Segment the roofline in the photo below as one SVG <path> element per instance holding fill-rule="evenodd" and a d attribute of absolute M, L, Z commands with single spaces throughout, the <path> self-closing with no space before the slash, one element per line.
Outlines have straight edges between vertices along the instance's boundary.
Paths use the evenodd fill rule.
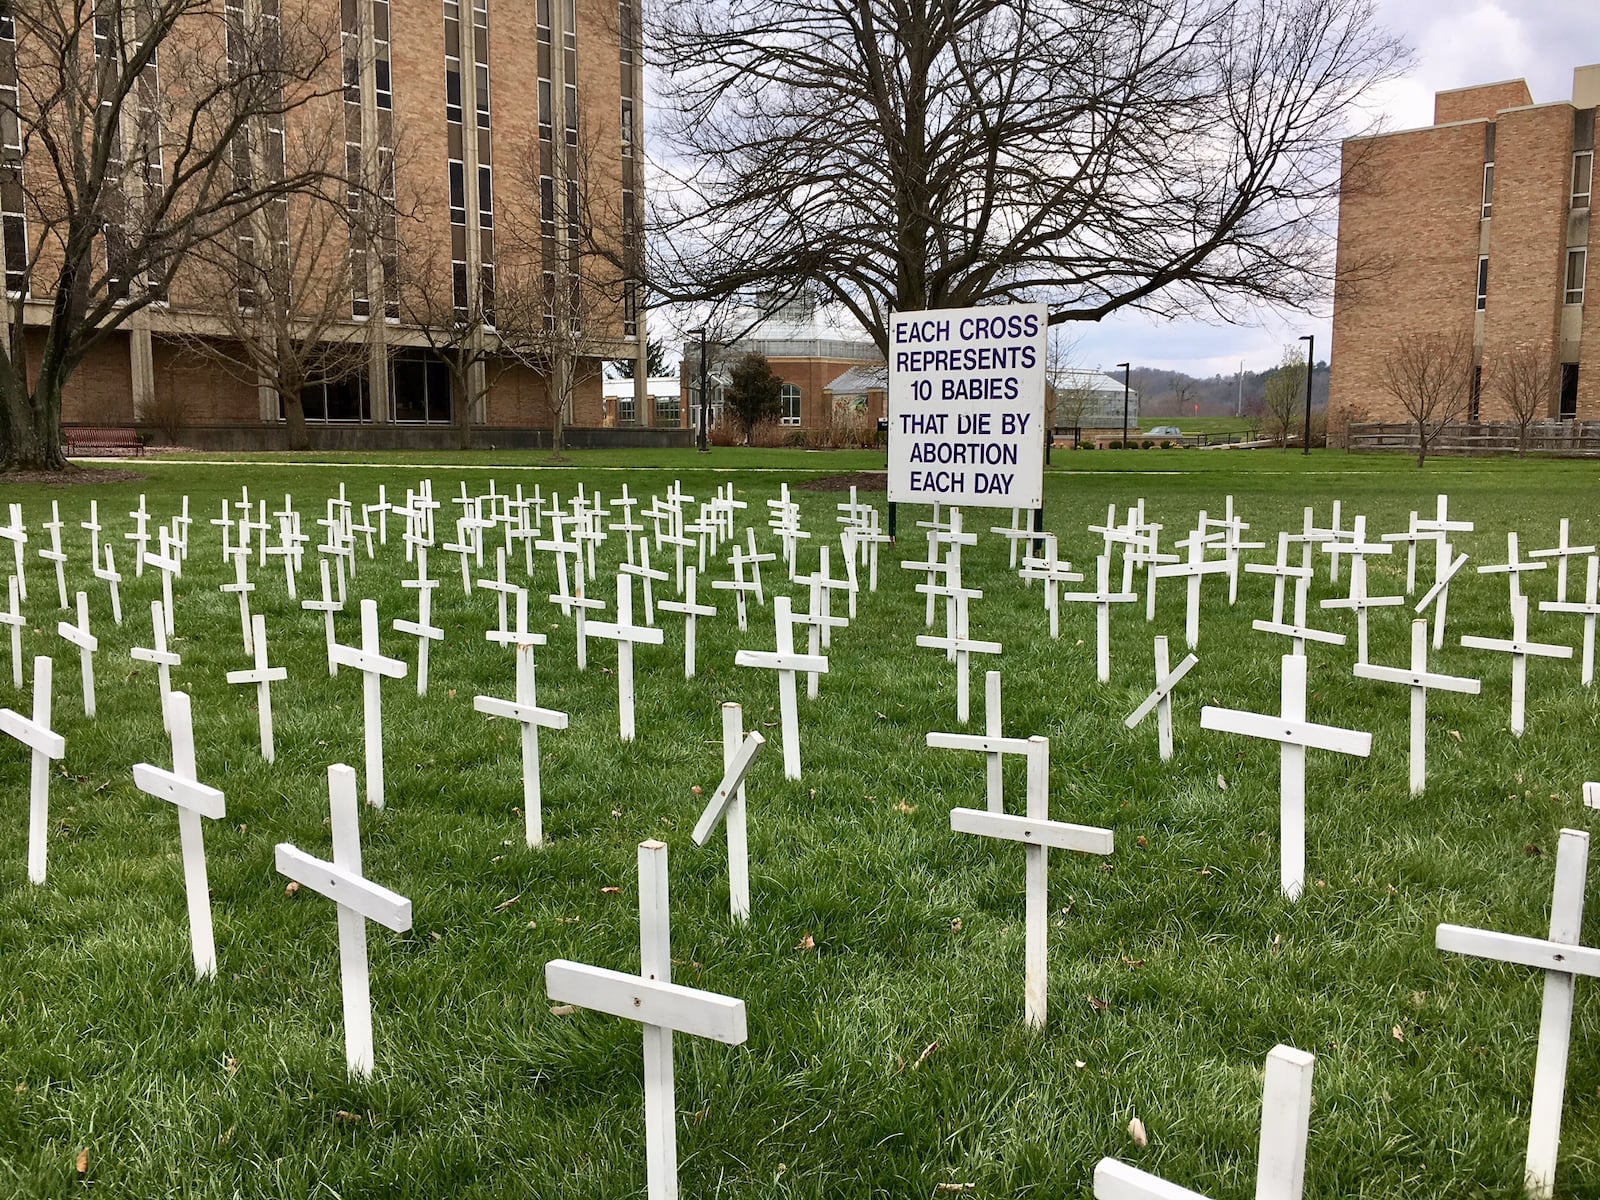
<path fill-rule="evenodd" d="M 1442 89 L 1436 90 L 1435 95 L 1447 95 L 1520 83 L 1527 90 L 1527 81 L 1525 77 L 1515 77 L 1496 81 L 1467 85 L 1449 89 Z M 1530 96 L 1532 89 L 1528 89 Z"/>

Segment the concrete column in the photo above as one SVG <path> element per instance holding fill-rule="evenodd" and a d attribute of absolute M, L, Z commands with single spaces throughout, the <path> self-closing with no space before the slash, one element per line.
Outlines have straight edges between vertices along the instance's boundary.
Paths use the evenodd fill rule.
<path fill-rule="evenodd" d="M 147 316 L 143 311 L 131 317 L 128 324 L 132 405 L 134 419 L 140 419 L 150 412 L 155 402 L 153 360 L 153 344 Z"/>
<path fill-rule="evenodd" d="M 368 319 L 369 355 L 367 384 L 372 421 L 378 424 L 392 422 L 388 384 L 387 327 L 381 232 L 372 231 L 369 237 L 366 261 L 369 314 Z M 378 184 L 378 113 L 376 89 L 376 43 L 371 0 L 360 0 L 359 17 L 361 69 L 362 157 L 363 184 L 370 191 L 376 192 Z"/>

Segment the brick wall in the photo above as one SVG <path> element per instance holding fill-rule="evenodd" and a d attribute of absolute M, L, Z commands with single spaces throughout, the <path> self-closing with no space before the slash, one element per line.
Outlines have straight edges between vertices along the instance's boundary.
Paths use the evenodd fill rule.
<path fill-rule="evenodd" d="M 1500 110 L 1533 104 L 1532 98 L 1525 81 L 1519 79 L 1435 93 L 1434 125 L 1471 120 L 1493 120 Z"/>

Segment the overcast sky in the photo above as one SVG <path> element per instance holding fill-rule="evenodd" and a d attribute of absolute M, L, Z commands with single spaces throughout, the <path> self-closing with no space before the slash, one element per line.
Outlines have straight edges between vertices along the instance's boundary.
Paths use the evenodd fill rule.
<path fill-rule="evenodd" d="M 1413 47 L 1416 65 L 1410 74 L 1372 97 L 1371 107 L 1391 130 L 1431 125 L 1434 91 L 1519 77 L 1526 79 L 1536 103 L 1570 99 L 1573 68 L 1600 61 L 1600 4 L 1594 0 L 1376 0 L 1382 21 Z M 1331 335 L 1329 317 L 1263 312 L 1249 326 L 1220 326 L 1189 322 L 1161 322 L 1135 314 L 1114 317 L 1082 330 L 1075 357 L 1086 367 L 1109 366 L 1122 361 L 1181 370 L 1200 376 L 1236 371 L 1242 361 L 1247 370 L 1259 370 L 1278 362 L 1284 345 L 1307 333 L 1315 335 L 1317 359 L 1327 358 Z"/>

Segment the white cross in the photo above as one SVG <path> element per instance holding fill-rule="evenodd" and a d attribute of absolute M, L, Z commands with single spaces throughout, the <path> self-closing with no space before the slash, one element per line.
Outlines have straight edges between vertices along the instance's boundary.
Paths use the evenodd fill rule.
<path fill-rule="evenodd" d="M 1577 976 L 1600 977 L 1600 951 L 1581 944 L 1589 835 L 1581 830 L 1563 829 L 1559 842 L 1548 939 L 1531 938 L 1447 924 L 1437 926 L 1436 945 L 1439 950 L 1544 970 L 1544 992 L 1530 1114 L 1528 1147 L 1525 1163 L 1525 1186 L 1530 1196 L 1543 1198 L 1552 1196 L 1558 1153 L 1576 980 Z"/>
<path fill-rule="evenodd" d="M 188 556 L 188 547 L 189 529 L 192 522 L 189 513 L 189 496 L 185 493 L 181 498 L 180 512 L 173 519 L 175 542 L 182 559 L 186 561 Z"/>
<path fill-rule="evenodd" d="M 401 580 L 401 587 L 418 591 L 418 617 L 416 621 L 397 619 L 392 622 L 392 629 L 418 638 L 416 673 L 418 696 L 426 695 L 428 681 L 430 646 L 433 641 L 443 641 L 444 629 L 432 624 L 431 609 L 431 595 L 440 582 L 427 577 L 427 546 L 419 545 L 416 549 L 417 578 Z M 525 592 L 523 606 L 525 611 Z"/>
<path fill-rule="evenodd" d="M 629 561 L 619 566 L 619 572 L 638 578 L 642 581 L 645 621 L 646 625 L 655 625 L 655 613 L 654 583 L 665 583 L 669 577 L 666 571 L 652 569 L 650 565 L 650 544 L 648 538 L 641 538 L 639 544 L 639 562 L 635 565 L 630 543 Z"/>
<path fill-rule="evenodd" d="M 1346 635 L 1312 628 L 1308 625 L 1307 608 L 1309 587 L 1312 577 L 1312 567 L 1290 568 L 1295 584 L 1293 618 L 1292 622 L 1254 620 L 1251 627 L 1257 630 L 1290 637 L 1293 641 L 1293 654 L 1304 655 L 1306 642 L 1311 641 L 1334 645 L 1345 645 Z"/>
<path fill-rule="evenodd" d="M 231 684 L 245 685 L 256 684 L 260 740 L 263 758 L 269 763 L 275 762 L 274 728 L 271 701 L 271 682 L 287 680 L 286 668 L 269 666 L 264 615 L 256 614 L 252 617 L 253 627 L 252 652 L 254 656 L 253 669 L 226 672 L 226 681 Z"/>
<path fill-rule="evenodd" d="M 676 1200 L 678 1194 L 672 1033 L 680 1032 L 733 1045 L 743 1044 L 748 1034 L 744 1001 L 707 991 L 672 984 L 667 858 L 666 844 L 648 840 L 639 845 L 640 913 L 640 972 L 637 976 L 564 960 L 546 962 L 547 996 L 554 1002 L 576 1005 L 643 1024 L 647 1191 L 649 1200 Z"/>
<path fill-rule="evenodd" d="M 1424 790 L 1426 783 L 1426 695 L 1429 688 L 1473 695 L 1480 694 L 1481 682 L 1475 679 L 1428 672 L 1428 622 L 1423 619 L 1412 622 L 1411 660 L 1409 669 L 1380 666 L 1359 662 L 1352 667 L 1355 677 L 1405 685 L 1411 688 L 1411 719 L 1409 761 L 1411 795 L 1418 795 Z"/>
<path fill-rule="evenodd" d="M 1199 515 L 1199 526 L 1187 538 L 1175 544 L 1187 549 L 1187 560 L 1176 563 L 1156 563 L 1149 568 L 1152 579 L 1167 577 L 1185 577 L 1187 581 L 1186 644 L 1192 650 L 1198 644 L 1201 589 L 1201 581 L 1204 575 L 1226 573 L 1229 569 L 1227 561 L 1222 559 L 1207 561 L 1205 555 L 1209 540 L 1203 532 L 1207 514 L 1202 510 Z"/>
<path fill-rule="evenodd" d="M 135 542 L 135 573 L 137 578 L 142 576 L 146 547 L 150 539 L 147 528 L 149 518 L 145 494 L 140 494 L 138 507 L 127 515 L 135 521 L 135 531 L 123 535 L 125 539 Z M 226 502 L 224 502 L 224 512 L 226 515 Z"/>
<path fill-rule="evenodd" d="M 975 653 L 999 655 L 1003 652 L 1002 643 L 973 639 L 969 635 L 969 605 L 963 601 L 970 589 L 962 589 L 963 597 L 954 610 L 955 628 L 946 636 L 918 635 L 915 640 L 919 647 L 943 649 L 953 658 L 957 671 L 957 718 L 959 723 L 966 724 L 970 715 L 970 655 Z"/>
<path fill-rule="evenodd" d="M 1304 1193 L 1304 1179 L 1312 1096 L 1313 1055 L 1280 1043 L 1267 1056 L 1263 1090 L 1261 1128 L 1255 1200 L 1301 1200 Z M 1101 1159 L 1094 1170 L 1093 1189 L 1094 1200 L 1207 1200 L 1204 1196 L 1110 1157 Z"/>
<path fill-rule="evenodd" d="M 755 587 L 755 595 L 758 606 L 765 607 L 765 602 L 761 572 L 761 563 L 766 562 L 776 562 L 778 557 L 775 553 L 760 553 L 757 548 L 756 533 L 755 528 L 747 528 L 746 532 L 748 551 L 744 561 L 752 566 L 752 577 Z"/>
<path fill-rule="evenodd" d="M 163 610 L 159 601 L 151 601 L 151 616 L 153 635 L 153 648 L 135 647 L 130 648 L 130 657 L 136 660 L 150 663 L 156 666 L 160 701 L 164 728 L 171 731 L 169 703 L 172 694 L 170 668 L 181 665 L 181 655 L 168 649 Z"/>
<path fill-rule="evenodd" d="M 733 592 L 735 598 L 738 627 L 742 633 L 748 629 L 746 593 L 759 592 L 759 584 L 754 580 L 745 580 L 744 567 L 749 560 L 742 549 L 735 543 L 730 555 L 729 562 L 733 570 L 733 580 L 714 580 L 711 584 L 712 590 L 725 590 Z"/>
<path fill-rule="evenodd" d="M 831 648 L 831 630 L 836 627 L 843 627 L 848 624 L 848 618 L 835 619 L 832 614 L 831 605 L 832 593 L 837 590 L 847 590 L 853 598 L 855 588 L 851 579 L 833 579 L 830 572 L 830 547 L 824 544 L 819 547 L 819 565 L 815 572 L 797 580 L 808 585 L 811 617 L 818 618 L 822 649 Z"/>
<path fill-rule="evenodd" d="M 1382 541 L 1393 543 L 1403 543 L 1407 546 L 1406 579 L 1405 595 L 1414 594 L 1416 583 L 1417 544 L 1422 541 L 1435 541 L 1438 535 L 1418 528 L 1418 514 L 1414 511 L 1409 514 L 1408 530 L 1404 532 L 1382 534 Z"/>
<path fill-rule="evenodd" d="M 1557 546 L 1553 548 L 1531 552 L 1528 557 L 1532 559 L 1555 558 L 1557 566 L 1556 598 L 1559 603 L 1567 600 L 1568 560 L 1572 558 L 1596 554 L 1596 545 L 1574 546 L 1569 543 L 1570 518 L 1561 518 L 1559 524 L 1559 534 Z"/>
<path fill-rule="evenodd" d="M 103 528 L 98 518 L 98 503 L 97 499 L 91 499 L 89 520 L 80 522 L 80 528 L 91 533 L 91 562 L 98 563 L 100 559 L 100 535 Z"/>
<path fill-rule="evenodd" d="M 494 579 L 481 579 L 476 582 L 479 589 L 496 593 L 498 628 L 502 633 L 508 629 L 508 613 L 507 602 L 510 595 L 520 590 L 519 585 L 507 582 L 506 567 L 506 553 L 504 548 L 496 548 L 496 575 Z"/>
<path fill-rule="evenodd" d="M 891 540 L 888 534 L 881 532 L 879 525 L 879 516 L 877 510 L 869 507 L 866 526 L 854 530 L 854 539 L 859 546 L 868 570 L 868 590 L 875 594 L 878 589 L 880 546 L 888 544 Z"/>
<path fill-rule="evenodd" d="M 530 640 L 519 643 L 516 648 L 516 698 L 513 702 L 482 695 L 474 697 L 474 709 L 484 714 L 518 721 L 521 725 L 521 742 L 523 777 L 523 803 L 527 846 L 534 847 L 542 844 L 542 797 L 539 731 L 540 727 L 561 730 L 569 727 L 568 713 L 540 707 L 537 703 L 535 669 L 535 643 Z"/>
<path fill-rule="evenodd" d="M 10 649 L 14 686 L 20 690 L 24 681 L 24 673 L 22 651 L 22 630 L 28 621 L 20 609 L 20 581 L 15 574 L 8 579 L 8 609 L 0 612 L 0 624 L 10 628 Z"/>
<path fill-rule="evenodd" d="M 827 656 L 795 653 L 793 641 L 794 620 L 789 596 L 775 596 L 773 606 L 777 645 L 774 652 L 741 650 L 735 652 L 735 665 L 777 670 L 779 677 L 780 716 L 786 778 L 800 779 L 801 769 L 796 672 L 825 673 L 830 669 Z"/>
<path fill-rule="evenodd" d="M 219 590 L 225 593 L 235 593 L 238 597 L 239 608 L 245 654 L 250 655 L 254 654 L 249 594 L 255 590 L 255 585 L 249 581 L 247 574 L 248 547 L 241 547 L 234 553 L 235 579 L 233 583 L 220 585 Z"/>
<path fill-rule="evenodd" d="M 1229 606 L 1236 604 L 1241 551 L 1264 548 L 1264 543 L 1250 543 L 1242 540 L 1242 534 L 1251 527 L 1234 513 L 1234 497 L 1230 494 L 1225 497 L 1225 513 L 1223 518 L 1202 519 L 1202 527 L 1208 526 L 1220 529 L 1225 560 L 1228 564 L 1229 590 Z"/>
<path fill-rule="evenodd" d="M 508 645 L 515 646 L 526 642 L 540 646 L 547 645 L 548 639 L 546 635 L 530 631 L 528 624 L 528 593 L 524 588 L 514 588 L 515 601 L 513 608 L 515 615 L 515 626 L 509 629 L 493 629 L 486 632 L 484 640 L 503 646 Z"/>
<path fill-rule="evenodd" d="M 1092 603 L 1097 606 L 1096 623 L 1096 653 L 1097 679 L 1103 683 L 1110 681 L 1110 605 L 1120 603 L 1132 603 L 1138 600 L 1138 595 L 1130 591 L 1112 592 L 1109 583 L 1110 557 L 1102 555 L 1097 560 L 1095 592 L 1063 592 L 1060 600 Z"/>
<path fill-rule="evenodd" d="M 1307 565 L 1310 565 L 1310 549 L 1313 541 L 1324 544 L 1324 549 L 1330 544 L 1337 544 L 1353 532 L 1341 527 L 1342 501 L 1335 499 L 1332 503 L 1332 519 L 1328 527 L 1316 528 L 1312 522 L 1312 509 L 1306 509 L 1306 523 L 1302 537 L 1306 540 L 1305 550 Z M 1335 553 L 1330 556 L 1329 582 L 1335 584 L 1338 580 L 1340 564 L 1339 554 Z"/>
<path fill-rule="evenodd" d="M 160 554 L 152 554 L 141 550 L 141 558 L 143 562 L 160 571 L 162 579 L 162 601 L 165 627 L 169 637 L 174 634 L 173 579 L 181 576 L 182 566 L 181 560 L 173 544 L 170 532 L 163 527 L 159 534 Z"/>
<path fill-rule="evenodd" d="M 551 596 L 551 601 L 560 603 L 563 616 L 570 616 L 572 594 L 569 583 L 569 557 L 579 552 L 579 543 L 565 539 L 563 519 L 558 512 L 552 516 L 552 539 L 536 542 L 537 549 L 555 554 L 558 577 L 558 592 Z"/>
<path fill-rule="evenodd" d="M 663 630 L 634 624 L 632 605 L 632 578 L 620 573 L 617 579 L 617 622 L 589 622 L 587 635 L 615 641 L 617 645 L 618 663 L 617 671 L 620 738 L 624 741 L 632 741 L 635 737 L 633 648 L 635 644 L 661 645 L 664 641 Z"/>
<path fill-rule="evenodd" d="M 28 877 L 33 884 L 43 884 L 46 878 L 48 818 L 49 761 L 63 758 L 65 747 L 64 738 L 50 729 L 53 662 L 48 656 L 37 656 L 34 661 L 32 718 L 28 718 L 8 708 L 0 708 L 0 731 L 22 743 L 31 753 L 29 838 L 28 843 Z"/>
<path fill-rule="evenodd" d="M 1041 1029 L 1046 1022 L 1049 909 L 1048 888 L 1048 851 L 1049 847 L 1106 856 L 1115 850 L 1112 830 L 1049 820 L 1048 813 L 1049 765 L 1049 739 L 1044 737 L 1028 738 L 1026 815 L 1022 817 L 976 809 L 954 808 L 950 814 L 951 830 L 1024 843 L 1025 852 L 1025 1014 L 1028 1025 Z"/>
<path fill-rule="evenodd" d="M 471 571 L 471 561 L 474 550 L 472 533 L 474 526 L 468 517 L 464 516 L 456 520 L 456 542 L 447 542 L 441 547 L 445 552 L 458 554 L 464 593 L 469 596 L 472 590 Z"/>
<path fill-rule="evenodd" d="M 98 639 L 92 634 L 90 629 L 87 593 L 81 591 L 76 594 L 77 626 L 65 621 L 58 622 L 58 636 L 79 648 L 82 679 L 84 712 L 87 717 L 94 717 L 96 713 L 93 657 L 98 648 Z"/>
<path fill-rule="evenodd" d="M 1418 530 L 1432 533 L 1437 537 L 1435 567 L 1436 573 L 1441 572 L 1449 560 L 1449 545 L 1447 539 L 1451 533 L 1464 532 L 1473 532 L 1475 528 L 1473 522 L 1459 521 L 1451 521 L 1448 516 L 1449 497 L 1440 493 L 1437 497 L 1436 518 L 1419 520 L 1416 524 Z M 1434 649 L 1440 649 L 1440 645 L 1436 643 Z"/>
<path fill-rule="evenodd" d="M 1018 567 L 1019 543 L 1036 536 L 1023 516 L 1030 511 L 1014 507 L 1011 510 L 1011 522 L 1009 526 L 992 526 L 989 531 L 1004 538 L 1008 544 L 1008 568 L 1014 570 Z M 852 509 L 854 497 L 852 496 Z"/>
<path fill-rule="evenodd" d="M 1448 542 L 1442 540 L 1437 550 L 1439 569 L 1436 580 L 1414 609 L 1420 615 L 1433 605 L 1433 650 L 1443 650 L 1447 603 L 1450 583 L 1468 561 L 1468 555 L 1453 556 L 1453 546 Z"/>
<path fill-rule="evenodd" d="M 51 520 L 43 523 L 42 527 L 50 533 L 50 549 L 39 551 L 39 558 L 53 563 L 58 588 L 59 607 L 65 611 L 69 606 L 64 569 L 66 555 L 62 552 L 60 535 L 63 524 L 59 514 L 59 501 L 51 501 Z"/>
<path fill-rule="evenodd" d="M 374 1061 L 365 920 L 372 920 L 398 933 L 411 929 L 412 909 L 410 900 L 363 877 L 355 771 L 345 764 L 334 764 L 328 768 L 333 852 L 332 862 L 317 859 L 284 842 L 275 847 L 275 868 L 281 875 L 334 901 L 337 905 L 345 1040 L 348 1072 L 352 1078 L 364 1079 L 370 1075 Z"/>
<path fill-rule="evenodd" d="M 119 587 L 122 577 L 116 570 L 111 545 L 107 544 L 104 548 L 105 567 L 101 568 L 97 558 L 92 564 L 92 574 L 98 579 L 107 583 L 111 600 L 114 623 L 119 626 L 122 624 L 122 610 Z"/>
<path fill-rule="evenodd" d="M 1159 753 L 1162 761 L 1169 761 L 1173 754 L 1173 732 L 1171 706 L 1171 694 L 1177 684 L 1199 662 L 1195 655 L 1189 654 L 1173 669 L 1169 670 L 1169 653 L 1167 640 L 1163 635 L 1154 638 L 1155 688 L 1137 708 L 1124 720 L 1127 729 L 1135 729 L 1154 709 L 1157 713 Z"/>
<path fill-rule="evenodd" d="M 697 603 L 697 570 L 691 566 L 686 573 L 685 599 L 681 601 L 663 600 L 660 605 L 663 610 L 681 613 L 685 618 L 685 678 L 693 678 L 696 673 L 696 634 L 697 618 L 716 616 L 716 607 Z"/>
<path fill-rule="evenodd" d="M 1510 728 L 1514 736 L 1521 737 L 1525 726 L 1527 660 L 1530 656 L 1566 659 L 1573 658 L 1573 647 L 1530 642 L 1528 632 L 1528 604 L 1525 596 L 1517 592 L 1512 598 L 1513 635 L 1510 641 L 1470 635 L 1463 636 L 1459 643 L 1464 647 L 1499 651 L 1511 654 L 1512 664 Z"/>
<path fill-rule="evenodd" d="M 1477 567 L 1479 575 L 1496 574 L 1507 574 L 1509 589 L 1509 594 L 1513 602 L 1521 593 L 1520 575 L 1527 572 L 1547 569 L 1549 564 L 1543 561 L 1537 562 L 1519 559 L 1518 534 L 1511 530 L 1507 535 L 1507 562 L 1503 564 L 1494 564 Z"/>
<path fill-rule="evenodd" d="M 1027 755 L 1030 751 L 1029 739 L 1004 737 L 1001 704 L 1001 672 L 990 671 L 985 674 L 985 733 L 981 735 L 931 732 L 926 735 L 926 745 L 930 748 L 948 748 L 982 752 L 986 760 L 986 807 L 991 814 L 1004 812 L 1003 791 L 1003 759 L 1006 754 Z"/>
<path fill-rule="evenodd" d="M 694 827 L 692 837 L 697 845 L 705 845 L 720 820 L 724 823 L 727 837 L 730 902 L 730 914 L 735 921 L 748 921 L 750 909 L 745 779 L 765 741 L 760 732 L 743 733 L 741 705 L 735 703 L 723 703 L 722 710 L 723 776 Z"/>
<path fill-rule="evenodd" d="M 220 819 L 225 816 L 225 796 L 219 789 L 197 782 L 190 697 L 184 692 L 173 692 L 169 700 L 173 766 L 171 772 L 144 762 L 133 766 L 133 781 L 142 792 L 173 803 L 177 807 L 187 903 L 196 976 L 200 979 L 214 978 L 217 968 L 201 817 Z"/>
<path fill-rule="evenodd" d="M 12 502 L 9 506 L 9 525 L 0 526 L 0 540 L 11 541 L 15 562 L 14 575 L 20 582 L 20 596 L 23 601 L 27 601 L 27 593 L 25 571 L 25 553 L 24 548 L 28 539 L 28 534 L 22 518 L 22 505 Z"/>
<path fill-rule="evenodd" d="M 588 622 L 587 613 L 591 610 L 602 610 L 606 607 L 603 600 L 587 598 L 585 590 L 585 573 L 581 568 L 574 572 L 575 594 L 565 597 L 564 609 L 572 612 L 574 619 L 576 661 L 579 671 L 587 670 Z M 560 603 L 563 598 L 559 593 L 547 597 L 552 603 Z"/>
<path fill-rule="evenodd" d="M 1403 596 L 1371 596 L 1367 589 L 1367 562 L 1365 554 L 1352 554 L 1348 597 L 1325 599 L 1320 602 L 1322 609 L 1352 609 L 1357 617 L 1357 663 L 1367 663 L 1368 657 L 1369 609 L 1376 607 L 1399 606 L 1406 602 Z M 1329 544 L 1327 549 L 1344 548 L 1347 544 Z"/>
<path fill-rule="evenodd" d="M 333 652 L 335 641 L 334 614 L 343 610 L 344 606 L 343 600 L 334 598 L 331 584 L 328 563 L 325 558 L 319 560 L 321 591 L 321 599 L 309 599 L 300 602 L 302 610 L 321 611 L 324 616 L 325 636 L 330 676 L 337 674 L 338 665 Z"/>
<path fill-rule="evenodd" d="M 1023 555 L 1019 576 L 1026 581 L 1043 580 L 1044 607 L 1049 619 L 1050 637 L 1057 640 L 1060 635 L 1059 621 L 1060 613 L 1059 599 L 1061 583 L 1082 582 L 1084 577 L 1081 573 L 1073 571 L 1071 562 L 1058 558 L 1057 539 L 1055 533 L 1046 533 L 1042 535 L 1043 554 Z"/>
<path fill-rule="evenodd" d="M 1246 564 L 1244 570 L 1249 573 L 1273 576 L 1274 590 L 1271 624 L 1280 625 L 1284 622 L 1286 580 L 1291 579 L 1311 578 L 1311 567 L 1295 567 L 1289 564 L 1288 558 L 1291 535 L 1286 531 L 1280 531 L 1278 538 L 1278 550 L 1276 562 L 1272 564 Z"/>
<path fill-rule="evenodd" d="M 1584 617 L 1584 629 L 1581 656 L 1581 682 L 1584 687 L 1592 686 L 1594 678 L 1596 620 L 1600 613 L 1600 578 L 1596 573 L 1600 568 L 1600 557 L 1591 556 L 1588 561 L 1584 601 L 1578 602 L 1565 602 L 1564 595 L 1561 600 L 1540 602 L 1540 611 L 1580 614 Z"/>
<path fill-rule="evenodd" d="M 1312 723 L 1305 720 L 1307 661 L 1303 654 L 1282 656 L 1281 708 L 1278 716 L 1208 706 L 1202 707 L 1201 728 L 1276 741 L 1280 744 L 1281 888 L 1287 898 L 1296 900 L 1303 889 L 1305 856 L 1305 752 L 1308 747 L 1363 757 L 1370 755 L 1371 733 Z"/>
<path fill-rule="evenodd" d="M 361 602 L 361 647 L 357 649 L 334 642 L 330 646 L 331 661 L 337 665 L 350 666 L 364 673 L 363 698 L 367 803 L 381 810 L 385 804 L 382 747 L 381 678 L 404 678 L 408 666 L 401 660 L 383 657 L 380 652 L 380 634 L 376 600 L 364 598 Z"/>

